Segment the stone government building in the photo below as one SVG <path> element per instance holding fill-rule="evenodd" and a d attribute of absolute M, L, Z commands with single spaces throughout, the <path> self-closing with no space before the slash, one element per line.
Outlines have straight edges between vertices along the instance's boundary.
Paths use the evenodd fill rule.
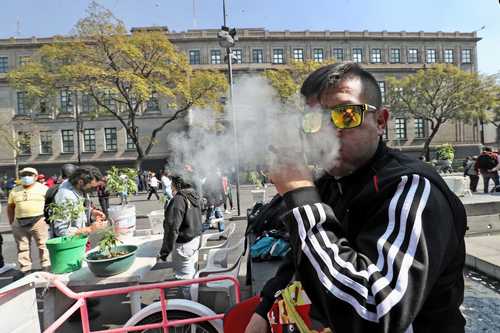
<path fill-rule="evenodd" d="M 306 31 L 270 31 L 260 28 L 238 29 L 239 40 L 233 51 L 236 59 L 233 67 L 235 80 L 241 75 L 284 66 L 292 60 L 312 60 L 320 62 L 333 58 L 339 61 L 351 60 L 360 63 L 374 74 L 384 94 L 386 88 L 385 77 L 389 75 L 399 77 L 410 74 L 433 63 L 452 63 L 467 71 L 477 71 L 477 43 L 480 39 L 475 32 L 397 32 Z M 0 121 L 4 123 L 14 120 L 16 134 L 30 138 L 30 144 L 23 145 L 19 160 L 21 165 L 34 165 L 47 174 L 55 173 L 61 164 L 77 161 L 77 135 L 81 144 L 81 163 L 91 163 L 103 167 L 113 165 L 132 165 L 136 158 L 135 149 L 118 121 L 112 117 L 101 116 L 97 119 L 91 119 L 88 115 L 93 105 L 80 96 L 77 102 L 69 91 L 60 91 L 58 109 L 48 113 L 28 109 L 23 92 L 10 88 L 6 79 L 8 71 L 24 64 L 44 44 L 51 43 L 53 38 L 0 38 Z M 225 71 L 227 67 L 224 60 L 225 50 L 220 47 L 217 40 L 217 29 L 202 29 L 183 32 L 168 31 L 167 27 L 132 28 L 132 30 L 161 29 L 180 50 L 184 51 L 194 69 L 217 69 Z M 428 125 L 423 119 L 401 118 L 392 117 L 385 137 L 389 145 L 417 154 L 429 132 Z M 480 127 L 458 121 L 449 121 L 438 133 L 431 144 L 450 143 L 457 147 L 457 157 L 476 152 L 480 140 Z M 165 134 L 169 131 L 183 130 L 190 125 L 180 120 L 175 126 L 167 127 L 158 137 L 159 141 L 143 164 L 144 168 L 162 168 L 169 153 Z M 139 123 L 146 131 L 151 131 L 156 123 L 168 114 L 166 103 L 153 97 L 147 104 Z M 12 149 L 8 145 L 0 144 L 0 171 L 13 170 L 14 160 Z M 78 104 L 84 123 L 78 136 L 75 118 L 75 102 Z M 486 142 L 497 143 L 496 131 L 489 127 L 485 133 Z"/>

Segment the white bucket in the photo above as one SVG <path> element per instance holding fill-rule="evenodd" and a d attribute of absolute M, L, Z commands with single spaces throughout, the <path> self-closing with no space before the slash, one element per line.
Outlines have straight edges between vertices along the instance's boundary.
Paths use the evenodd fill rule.
<path fill-rule="evenodd" d="M 128 205 L 124 206 L 113 206 L 108 209 L 108 215 L 114 226 L 115 233 L 116 233 L 120 236 L 133 236 L 136 228 L 136 207 L 133 205 Z"/>

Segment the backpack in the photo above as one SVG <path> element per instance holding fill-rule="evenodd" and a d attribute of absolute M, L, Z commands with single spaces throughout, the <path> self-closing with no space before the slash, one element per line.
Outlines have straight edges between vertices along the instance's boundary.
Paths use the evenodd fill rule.
<path fill-rule="evenodd" d="M 486 153 L 478 156 L 477 161 L 478 168 L 484 170 L 488 170 L 494 168 L 498 163 L 498 161 L 495 155 L 491 153 Z"/>
<path fill-rule="evenodd" d="M 49 217 L 52 215 L 52 211 L 49 207 L 50 204 L 55 202 L 55 197 L 58 191 L 60 184 L 57 184 L 52 187 L 48 189 L 45 195 L 44 211 L 44 215 L 46 223 L 50 225 Z"/>
<path fill-rule="evenodd" d="M 258 236 L 262 235 L 266 231 L 274 229 L 279 230 L 286 230 L 286 229 L 280 217 L 287 212 L 286 204 L 280 195 L 276 195 L 268 204 L 256 203 L 252 209 L 247 212 L 247 233 L 252 232 Z"/>

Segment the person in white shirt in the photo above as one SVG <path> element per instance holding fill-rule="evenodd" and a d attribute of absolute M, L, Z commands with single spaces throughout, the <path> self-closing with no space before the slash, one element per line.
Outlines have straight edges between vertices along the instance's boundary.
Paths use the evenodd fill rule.
<path fill-rule="evenodd" d="M 162 172 L 161 181 L 163 188 L 163 192 L 166 200 L 166 204 L 172 197 L 172 191 L 171 186 L 172 182 L 167 172 Z"/>
<path fill-rule="evenodd" d="M 158 201 L 160 198 L 157 191 L 159 186 L 159 180 L 156 178 L 155 173 L 151 173 L 151 177 L 149 181 L 149 191 L 148 195 L 147 200 L 151 200 L 150 199 L 153 193 L 157 198 Z"/>

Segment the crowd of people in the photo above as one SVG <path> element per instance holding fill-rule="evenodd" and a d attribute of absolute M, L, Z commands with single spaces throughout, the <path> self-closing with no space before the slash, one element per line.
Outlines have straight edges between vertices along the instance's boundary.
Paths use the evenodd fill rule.
<path fill-rule="evenodd" d="M 480 175 L 483 181 L 483 193 L 497 192 L 500 191 L 499 184 L 500 186 L 500 179 L 498 171 L 500 168 L 500 156 L 498 152 L 494 152 L 491 147 L 484 147 L 483 150 L 479 156 L 467 156 L 463 162 L 464 172 L 464 177 L 469 177 L 470 181 L 469 184 L 470 192 L 476 193 Z M 490 188 L 490 181 L 494 184 L 493 188 Z"/>
<path fill-rule="evenodd" d="M 0 185 L 7 200 L 7 215 L 17 247 L 17 264 L 21 272 L 28 273 L 33 269 L 30 254 L 31 239 L 34 239 L 39 253 L 40 265 L 43 270 L 50 270 L 50 261 L 46 243 L 49 238 L 69 235 L 94 233 L 107 225 L 107 218 L 111 193 L 107 187 L 108 176 L 102 174 L 96 167 L 67 164 L 62 166 L 60 175 L 47 177 L 31 167 L 20 169 L 18 181 L 4 177 Z M 164 210 L 171 206 L 178 210 L 179 200 L 173 200 L 178 193 L 184 193 L 188 185 L 195 189 L 200 203 L 191 203 L 200 210 L 199 226 L 195 230 L 204 230 L 209 228 L 213 219 L 218 219 L 217 225 L 220 231 L 224 230 L 224 219 L 223 210 L 233 209 L 231 185 L 227 177 L 218 170 L 212 174 L 203 177 L 197 174 L 191 165 L 186 165 L 184 169 L 185 179 L 168 171 L 162 171 L 158 180 L 156 172 L 147 170 L 139 173 L 136 180 L 138 190 L 146 194 L 149 201 L 153 195 L 159 200 L 161 192 L 164 198 Z M 83 204 L 82 214 L 75 220 L 64 219 L 50 220 L 50 203 L 64 203 L 69 201 Z M 168 221 L 173 221 L 165 225 L 166 233 L 170 237 L 167 243 L 175 244 L 178 239 L 186 239 L 185 228 L 176 233 L 169 229 L 179 227 L 174 218 L 165 213 Z M 126 189 L 116 194 L 122 204 L 128 204 L 128 193 Z M 0 251 L 0 272 L 14 268 L 13 264 L 5 263 Z M 93 203 L 90 196 L 93 192 L 97 195 L 100 208 Z M 120 174 L 119 179 L 123 182 L 128 182 L 126 174 Z M 163 255 L 171 250 L 162 249 Z M 3 241 L 0 234 L 0 249 Z"/>

